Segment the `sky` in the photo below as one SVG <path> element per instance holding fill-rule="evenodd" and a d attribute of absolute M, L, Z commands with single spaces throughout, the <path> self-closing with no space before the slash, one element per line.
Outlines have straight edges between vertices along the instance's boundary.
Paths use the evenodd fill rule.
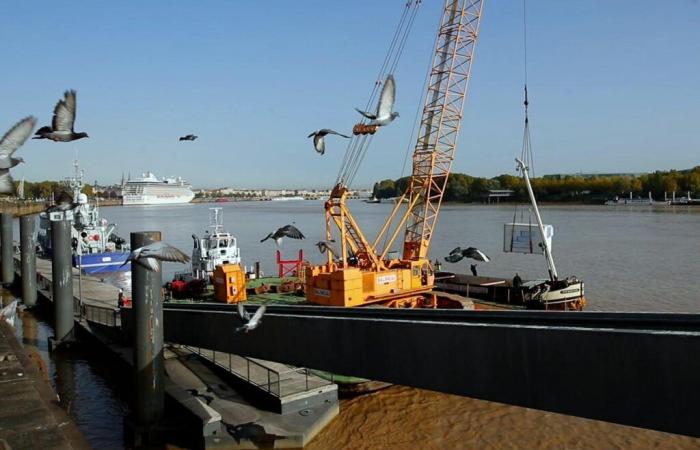
<path fill-rule="evenodd" d="M 0 38 L 3 65 L 0 86 L 0 128 L 6 130 L 29 113 L 39 118 L 39 125 L 50 124 L 53 107 L 66 89 L 78 90 L 78 114 L 74 130 L 88 132 L 91 137 L 71 143 L 30 140 L 18 152 L 27 162 L 12 170 L 13 177 L 35 181 L 70 176 L 76 151 L 87 180 L 116 184 L 124 173 L 137 176 L 148 169 L 160 176 L 183 176 L 196 187 L 277 188 L 330 188 L 335 180 L 348 142 L 329 137 L 325 156 L 317 155 L 307 134 L 320 127 L 349 132 L 360 116 L 352 108 L 365 105 L 406 0 L 192 1 L 11 1 L 6 3 Z M 530 0 L 527 5 L 528 74 L 531 131 L 536 173 L 572 173 L 645 172 L 662 169 L 687 168 L 700 164 L 700 2 L 694 0 L 653 1 L 649 0 Z M 514 172 L 514 160 L 522 146 L 524 62 L 522 1 L 486 1 L 453 171 L 488 177 Z M 353 185 L 369 188 L 376 180 L 401 177 L 404 154 L 416 144 L 410 138 L 432 52 L 443 0 L 424 0 L 395 75 L 397 84 L 396 109 L 402 116 L 377 134 Z M 195 142 L 178 142 L 178 136 L 190 133 L 200 136 Z"/>

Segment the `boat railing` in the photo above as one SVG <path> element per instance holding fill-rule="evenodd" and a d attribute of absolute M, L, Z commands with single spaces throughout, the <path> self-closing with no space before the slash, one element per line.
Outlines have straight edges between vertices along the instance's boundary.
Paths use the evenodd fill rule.
<path fill-rule="evenodd" d="M 79 301 L 75 298 L 74 303 L 74 313 L 89 322 L 95 323 L 111 327 L 119 327 L 121 324 L 119 309 L 110 307 L 85 304 L 80 305 Z"/>

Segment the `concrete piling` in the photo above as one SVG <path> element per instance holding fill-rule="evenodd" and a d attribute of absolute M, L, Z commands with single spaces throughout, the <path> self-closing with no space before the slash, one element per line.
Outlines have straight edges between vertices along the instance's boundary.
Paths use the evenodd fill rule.
<path fill-rule="evenodd" d="M 53 347 L 67 341 L 72 340 L 74 324 L 73 309 L 73 285 L 72 281 L 71 220 L 56 220 L 51 222 L 52 256 L 52 283 L 55 326 L 55 335 L 52 343 Z"/>
<path fill-rule="evenodd" d="M 20 235 L 21 283 L 23 303 L 28 307 L 32 307 L 37 303 L 36 268 L 36 246 L 34 236 L 35 225 L 36 221 L 34 215 L 26 215 L 20 217 Z"/>
<path fill-rule="evenodd" d="M 163 327 L 163 308 L 161 295 L 162 279 L 162 271 L 153 272 L 138 264 L 132 263 L 131 267 L 132 279 L 132 299 L 134 322 L 134 366 L 136 374 L 135 404 L 133 418 L 141 439 L 151 440 L 158 439 L 156 429 L 163 416 L 164 410 L 164 390 Z M 136 249 L 154 242 L 161 240 L 161 232 L 135 232 L 130 235 L 131 248 Z"/>
<path fill-rule="evenodd" d="M 14 279 L 13 243 L 13 234 L 12 229 L 13 215 L 10 213 L 2 213 L 0 216 L 0 249 L 1 259 L 0 263 L 1 281 L 5 286 L 13 283 Z"/>

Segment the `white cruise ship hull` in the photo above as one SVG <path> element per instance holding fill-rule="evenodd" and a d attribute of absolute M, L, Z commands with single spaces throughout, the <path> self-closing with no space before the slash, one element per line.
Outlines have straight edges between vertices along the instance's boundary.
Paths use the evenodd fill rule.
<path fill-rule="evenodd" d="M 127 206 L 132 205 L 149 205 L 172 204 L 180 204 L 189 203 L 194 197 L 194 193 L 187 191 L 188 192 L 176 193 L 168 193 L 150 194 L 146 193 L 138 195 L 123 195 L 123 205 Z"/>

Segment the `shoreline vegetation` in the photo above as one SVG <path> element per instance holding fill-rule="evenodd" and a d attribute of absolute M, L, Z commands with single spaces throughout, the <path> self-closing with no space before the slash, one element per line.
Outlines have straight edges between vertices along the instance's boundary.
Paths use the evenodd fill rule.
<path fill-rule="evenodd" d="M 657 171 L 649 174 L 633 175 L 620 174 L 600 175 L 547 175 L 531 179 L 533 189 L 538 201 L 567 204 L 601 204 L 608 200 L 618 197 L 628 197 L 631 191 L 635 197 L 647 198 L 649 191 L 655 200 L 671 197 L 673 191 L 678 196 L 685 196 L 689 191 L 694 198 L 700 195 L 700 165 L 688 170 Z M 448 179 L 443 201 L 453 203 L 482 203 L 488 201 L 490 191 L 512 191 L 508 197 L 500 198 L 499 202 L 526 201 L 527 197 L 526 187 L 522 177 L 505 174 L 490 178 L 475 177 L 460 173 L 452 173 Z M 387 179 L 374 183 L 373 194 L 375 198 L 384 200 L 401 196 L 408 185 L 410 176 L 394 180 Z"/>

